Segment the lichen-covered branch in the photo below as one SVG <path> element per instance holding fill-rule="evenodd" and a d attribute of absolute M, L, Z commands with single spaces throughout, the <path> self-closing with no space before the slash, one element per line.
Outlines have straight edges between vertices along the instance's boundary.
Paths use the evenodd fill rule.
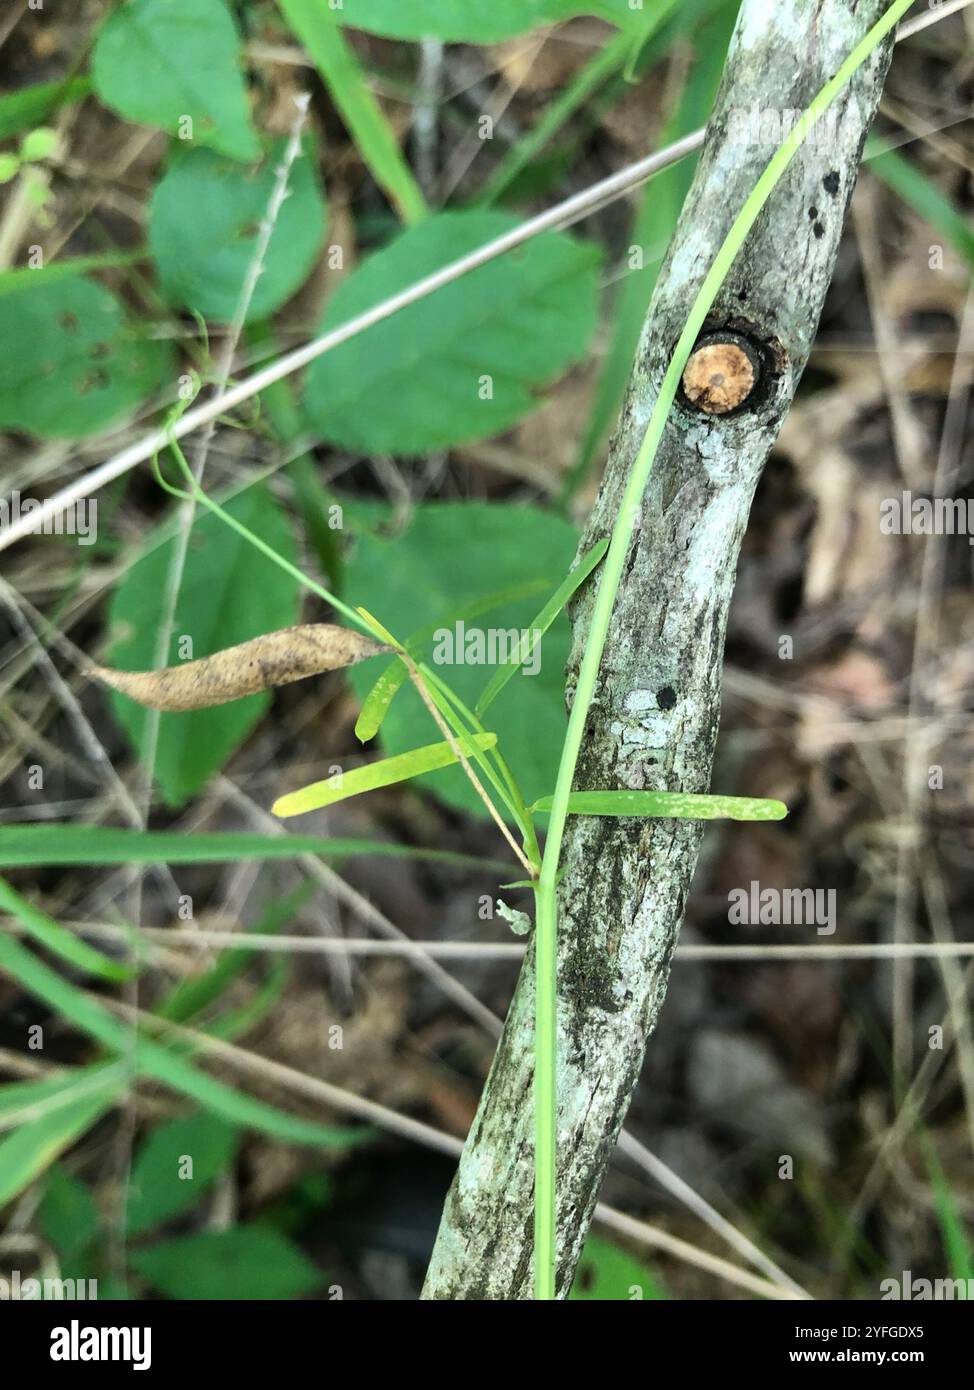
<path fill-rule="evenodd" d="M 716 301 L 684 394 L 674 409 L 647 489 L 607 642 L 576 779 L 577 787 L 707 791 L 719 717 L 723 646 L 738 554 L 756 484 L 804 368 L 828 286 L 864 140 L 879 100 L 892 46 L 887 40 L 860 71 L 808 139 L 765 208 Z M 564 845 L 559 930 L 558 1292 L 565 1296 L 657 1016 L 703 832 L 694 822 L 572 818 Z M 602 488 L 582 542 L 583 551 L 609 533 L 662 378 L 692 300 L 746 195 L 796 118 L 886 7 L 886 0 L 744 0 L 698 170 L 654 296 Z M 533 966 L 527 958 L 503 1035 L 446 1207 L 423 1294 L 427 1300 L 519 1300 L 533 1297 Z M 589 623 L 594 586 L 586 586 L 574 605 L 569 701 Z"/>

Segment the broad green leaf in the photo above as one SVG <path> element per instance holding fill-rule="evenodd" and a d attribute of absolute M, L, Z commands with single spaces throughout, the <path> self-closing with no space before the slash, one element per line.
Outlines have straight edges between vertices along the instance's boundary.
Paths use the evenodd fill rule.
<path fill-rule="evenodd" d="M 106 1082 L 92 1094 L 90 1086 L 77 1098 L 71 1099 L 71 1082 L 66 1083 L 65 1103 L 59 1104 L 36 1119 L 26 1122 L 0 1140 L 0 1208 L 7 1203 L 33 1181 L 67 1148 L 92 1126 L 114 1103 L 124 1086 L 124 1079 Z"/>
<path fill-rule="evenodd" d="M 170 1298 L 211 1301 L 228 1299 L 271 1300 L 295 1299 L 316 1289 L 325 1277 L 290 1240 L 271 1227 L 254 1224 L 238 1226 L 224 1231 L 211 1231 L 153 1244 L 150 1248 L 131 1252 L 130 1264 L 149 1284 Z"/>
<path fill-rule="evenodd" d="M 208 149 L 188 150 L 178 155 L 154 191 L 149 212 L 149 243 L 166 299 L 216 321 L 230 321 L 235 317 L 246 276 L 253 261 L 263 219 L 272 194 L 284 142 L 277 142 L 259 170 L 248 170 Z M 312 268 L 323 241 L 326 228 L 325 206 L 311 158 L 304 152 L 295 161 L 288 180 L 289 193 L 278 214 L 246 320 L 265 319 L 299 288 Z"/>
<path fill-rule="evenodd" d="M 414 749 L 406 753 L 381 760 L 310 785 L 281 797 L 273 804 L 272 813 L 282 817 L 290 817 L 331 805 L 361 793 L 412 779 L 421 775 L 448 767 L 459 761 L 451 745 L 446 741 Z M 497 744 L 496 734 L 473 735 L 468 743 L 483 752 Z M 460 742 L 460 746 L 465 755 L 472 755 L 473 749 Z"/>
<path fill-rule="evenodd" d="M 171 649 L 164 664 L 200 657 L 297 622 L 299 601 L 296 581 L 259 553 L 218 518 L 209 513 L 197 516 L 183 574 Z M 163 713 L 160 718 L 155 777 L 166 804 L 177 807 L 201 789 L 251 732 L 271 703 L 271 695 L 263 692 L 223 706 L 184 713 Z M 152 669 L 174 541 L 156 545 L 150 539 L 146 554 L 126 573 L 111 603 L 110 622 L 114 638 L 107 664 L 129 670 Z M 288 520 L 265 484 L 258 482 L 227 503 L 226 510 L 293 564 L 296 558 L 295 544 Z M 143 753 L 150 712 L 114 692 L 110 703 L 137 753 Z"/>
<path fill-rule="evenodd" d="M 104 955 L 42 912 L 0 878 L 0 913 L 9 914 L 19 922 L 27 934 L 47 949 L 85 974 L 112 981 L 130 980 L 134 972 L 131 967 Z"/>
<path fill-rule="evenodd" d="M 777 800 L 719 795 L 639 791 L 584 791 L 570 793 L 568 808 L 570 814 L 617 817 L 652 817 L 706 820 L 725 819 L 740 821 L 780 820 L 787 816 L 787 806 Z M 531 809 L 540 813 L 551 811 L 553 797 L 547 796 L 538 800 Z"/>
<path fill-rule="evenodd" d="M 250 118 L 247 95 L 240 66 L 240 40 L 224 0 L 129 0 L 110 15 L 99 31 L 92 61 L 94 88 L 103 102 L 128 120 L 160 128 L 244 162 L 258 158 L 260 146 Z"/>
<path fill-rule="evenodd" d="M 551 592 L 567 574 L 577 551 L 577 531 L 562 517 L 528 506 L 476 503 L 431 503 L 415 509 L 405 530 L 392 539 L 373 533 L 359 536 L 348 562 L 347 590 L 399 634 L 443 623 L 443 616 L 477 604 L 485 595 L 537 582 L 535 593 Z M 569 644 L 567 619 L 561 614 L 542 640 L 538 674 L 517 676 L 491 709 L 491 728 L 498 734 L 499 748 L 529 799 L 542 794 L 554 781 L 565 726 L 564 673 Z M 440 663 L 447 653 L 442 634 L 456 635 L 455 624 L 432 630 L 438 636 L 424 654 L 428 663 L 471 708 L 491 673 L 492 665 L 467 664 L 465 645 L 454 642 L 454 664 Z M 431 719 L 411 683 L 397 697 L 382 726 L 381 745 L 390 755 L 402 752 L 430 737 Z M 495 637 L 494 667 L 509 659 L 499 651 L 509 639 L 515 642 L 535 618 L 537 599 L 526 595 L 491 612 L 488 620 L 463 628 Z M 433 774 L 428 787 L 449 802 L 481 817 L 486 811 L 461 768 Z M 368 673 L 353 668 L 348 678 L 363 700 L 372 686 Z"/>
<path fill-rule="evenodd" d="M 571 1301 L 620 1301 L 665 1300 L 668 1296 L 655 1273 L 627 1252 L 600 1237 L 590 1234 L 585 1242 L 570 1295 Z"/>
<path fill-rule="evenodd" d="M 232 1163 L 238 1142 L 238 1132 L 222 1120 L 202 1112 L 167 1122 L 154 1129 L 136 1155 L 130 1176 L 126 1230 L 132 1235 L 139 1235 L 197 1204 L 206 1190 Z"/>
<path fill-rule="evenodd" d="M 91 88 L 91 82 L 85 77 L 71 77 L 32 85 L 0 96 L 0 139 L 7 139 L 24 131 L 30 131 L 61 107 L 85 96 Z"/>
<path fill-rule="evenodd" d="M 126 321 L 120 302 L 104 287 L 75 274 L 62 279 L 26 279 L 0 296 L 0 340 L 7 346 L 0 358 L 0 428 L 22 429 L 44 437 L 78 437 L 95 433 L 131 413 L 158 387 L 169 371 L 171 356 L 167 345 L 149 340 L 141 330 Z"/>
<path fill-rule="evenodd" d="M 575 568 L 567 576 L 529 627 L 519 644 L 515 660 L 497 669 L 478 701 L 475 711 L 479 717 L 483 714 L 511 678 L 532 656 L 543 635 L 566 606 L 571 597 L 599 563 L 608 549 L 609 540 L 603 539 L 590 549 Z"/>
<path fill-rule="evenodd" d="M 433 37 L 449 42 L 490 44 L 542 25 L 550 25 L 581 15 L 600 16 L 636 33 L 648 26 L 654 0 L 579 0 L 343 0 L 342 8 L 335 13 L 348 25 L 394 38 L 413 40 Z"/>
<path fill-rule="evenodd" d="M 139 1074 L 148 1076 L 197 1101 L 203 1108 L 233 1124 L 259 1130 L 285 1142 L 308 1144 L 323 1147 L 346 1147 L 366 1137 L 367 1131 L 341 1129 L 304 1120 L 237 1090 L 193 1066 L 172 1048 L 133 1031 L 110 1014 L 96 998 L 83 992 L 16 941 L 0 934 L 0 966 L 26 990 L 46 1003 L 67 1021 L 118 1055 L 134 1058 Z"/>
<path fill-rule="evenodd" d="M 0 869 L 38 865 L 198 864 L 291 859 L 306 853 L 335 859 L 372 854 L 473 866 L 486 862 L 475 857 L 444 851 L 403 846 L 397 843 L 362 839 L 334 839 L 297 835 L 265 835 L 249 832 L 219 832 L 190 834 L 181 832 L 144 832 L 117 828 L 63 823 L 0 826 Z"/>
<path fill-rule="evenodd" d="M 533 391 L 584 355 L 597 318 L 598 250 L 561 233 L 548 233 L 512 254 L 488 264 L 405 309 L 317 359 L 309 369 L 304 396 L 307 419 L 320 436 L 347 449 L 410 455 L 494 435 L 506 430 L 536 406 Z M 330 301 L 320 329 L 327 332 L 517 225 L 517 219 L 499 211 L 442 212 L 407 230 L 346 278 Z"/>
<path fill-rule="evenodd" d="M 396 133 L 370 87 L 357 55 L 342 33 L 340 27 L 341 17 L 336 8 L 319 0 L 279 0 L 281 11 L 295 36 L 311 57 L 351 135 L 357 152 L 407 223 L 416 222 L 426 215 L 427 210 L 423 194 L 401 149 Z"/>
<path fill-rule="evenodd" d="M 89 1188 L 67 1170 L 63 1164 L 57 1163 L 50 1169 L 38 1213 L 43 1234 L 57 1252 L 63 1268 L 79 1258 L 93 1242 L 99 1233 L 100 1219 L 96 1204 Z"/>

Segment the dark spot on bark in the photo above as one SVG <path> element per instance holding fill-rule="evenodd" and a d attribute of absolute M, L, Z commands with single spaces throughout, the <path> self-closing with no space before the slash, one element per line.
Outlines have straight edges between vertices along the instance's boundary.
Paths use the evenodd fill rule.
<path fill-rule="evenodd" d="M 825 230 L 823 225 L 820 221 L 816 221 L 813 226 L 813 232 L 816 238 L 819 239 L 823 237 Z"/>
<path fill-rule="evenodd" d="M 677 702 L 677 696 L 671 686 L 664 686 L 657 694 L 658 705 L 660 709 L 667 710 L 674 708 Z"/>
<path fill-rule="evenodd" d="M 808 210 L 809 219 L 815 221 L 818 217 L 818 210 L 816 206 L 811 206 Z"/>
<path fill-rule="evenodd" d="M 834 196 L 839 192 L 840 184 L 840 177 L 837 171 L 830 171 L 823 179 L 823 186 L 830 195 Z"/>

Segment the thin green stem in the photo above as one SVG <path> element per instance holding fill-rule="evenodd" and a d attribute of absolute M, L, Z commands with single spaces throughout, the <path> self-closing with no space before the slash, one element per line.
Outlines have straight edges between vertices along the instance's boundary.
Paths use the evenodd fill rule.
<path fill-rule="evenodd" d="M 538 1300 L 554 1300 L 556 1287 L 557 965 L 557 876 L 572 784 L 615 602 L 640 505 L 678 385 L 695 342 L 723 282 L 766 202 L 796 155 L 808 133 L 859 68 L 910 7 L 912 0 L 896 0 L 848 56 L 833 77 L 817 94 L 787 141 L 777 149 L 740 210 L 699 290 L 664 377 L 641 447 L 631 470 L 603 566 L 556 781 L 541 874 L 536 891 L 535 1146 L 535 1293 Z"/>

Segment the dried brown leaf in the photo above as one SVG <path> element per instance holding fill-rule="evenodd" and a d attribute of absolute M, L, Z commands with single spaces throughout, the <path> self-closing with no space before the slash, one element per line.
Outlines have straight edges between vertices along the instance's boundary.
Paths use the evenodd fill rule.
<path fill-rule="evenodd" d="M 300 625 L 269 633 L 202 658 L 155 671 L 129 672 L 94 666 L 86 674 L 147 707 L 163 711 L 188 711 L 221 705 L 240 698 L 326 672 L 352 666 L 391 649 L 349 628 L 324 623 Z"/>

